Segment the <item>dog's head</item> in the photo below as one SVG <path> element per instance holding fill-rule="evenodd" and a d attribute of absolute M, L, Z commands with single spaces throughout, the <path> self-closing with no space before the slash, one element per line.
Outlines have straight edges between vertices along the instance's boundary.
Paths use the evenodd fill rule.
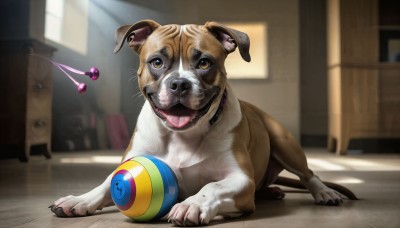
<path fill-rule="evenodd" d="M 226 86 L 226 74 L 224 63 L 227 55 L 238 48 L 242 57 L 245 61 L 250 61 L 249 48 L 249 39 L 246 34 L 214 22 L 208 22 L 204 25 L 168 25 L 162 26 L 152 20 L 144 20 L 131 25 L 125 25 L 116 30 L 116 46 L 113 53 L 118 53 L 125 41 L 140 56 L 140 65 L 138 71 L 138 79 L 139 87 L 145 97 L 150 103 L 154 111 L 167 127 L 172 130 L 185 130 L 196 125 L 201 120 L 210 120 L 217 110 L 223 96 Z"/>

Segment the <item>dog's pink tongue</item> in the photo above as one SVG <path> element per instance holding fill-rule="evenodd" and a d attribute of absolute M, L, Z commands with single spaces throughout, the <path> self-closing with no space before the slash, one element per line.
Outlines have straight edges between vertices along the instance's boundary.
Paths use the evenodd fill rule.
<path fill-rule="evenodd" d="M 161 112 L 164 116 L 166 119 L 169 125 L 177 129 L 180 129 L 186 126 L 191 122 L 194 117 L 196 112 L 182 105 L 179 104 L 167 110 L 162 110 Z"/>
<path fill-rule="evenodd" d="M 170 125 L 176 128 L 181 128 L 185 126 L 191 121 L 192 117 L 190 116 L 181 116 L 167 115 L 165 116 L 167 120 Z"/>

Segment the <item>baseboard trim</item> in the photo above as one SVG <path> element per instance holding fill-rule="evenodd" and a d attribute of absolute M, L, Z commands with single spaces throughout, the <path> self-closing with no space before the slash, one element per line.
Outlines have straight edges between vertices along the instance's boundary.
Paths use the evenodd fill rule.
<path fill-rule="evenodd" d="M 400 153 L 400 138 L 357 138 L 355 139 L 351 139 L 348 147 L 348 151 L 360 151 L 364 153 Z M 327 135 L 314 135 L 302 134 L 300 138 L 300 142 L 302 147 L 312 147 L 327 148 Z"/>

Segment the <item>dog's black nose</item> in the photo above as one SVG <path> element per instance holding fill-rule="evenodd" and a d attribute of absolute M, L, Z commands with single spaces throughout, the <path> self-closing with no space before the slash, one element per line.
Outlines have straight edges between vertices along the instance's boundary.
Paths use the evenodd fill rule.
<path fill-rule="evenodd" d="M 171 93 L 178 95 L 186 95 L 190 90 L 192 86 L 191 82 L 187 79 L 185 78 L 176 78 L 172 80 L 171 80 L 169 84 L 169 89 Z"/>

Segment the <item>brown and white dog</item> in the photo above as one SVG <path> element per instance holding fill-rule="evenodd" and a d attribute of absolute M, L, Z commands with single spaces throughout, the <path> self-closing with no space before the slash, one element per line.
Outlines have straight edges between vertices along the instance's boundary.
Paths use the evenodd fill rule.
<path fill-rule="evenodd" d="M 255 193 L 274 182 L 281 171 L 285 169 L 299 177 L 302 183 L 311 193 L 317 204 L 330 205 L 338 205 L 342 203 L 341 195 L 327 186 L 308 168 L 305 154 L 290 133 L 273 118 L 253 105 L 238 99 L 228 83 L 224 63 L 227 55 L 238 48 L 243 59 L 250 62 L 249 52 L 250 42 L 246 34 L 214 22 L 209 22 L 204 25 L 168 25 L 162 26 L 152 20 L 144 20 L 131 25 L 121 26 L 116 32 L 116 46 L 114 52 L 118 52 L 125 42 L 140 56 L 140 65 L 138 71 L 138 85 L 146 100 L 138 119 L 135 132 L 123 158 L 123 161 L 137 155 L 150 154 L 159 157 L 170 165 L 178 178 L 181 202 L 175 205 L 168 214 L 168 220 L 177 225 L 195 225 L 208 224 L 211 219 L 217 215 L 239 215 L 255 211 Z M 110 181 L 113 175 L 109 175 L 102 184 L 85 194 L 60 198 L 51 206 L 51 210 L 59 216 L 84 216 L 113 204 L 110 194 Z"/>

